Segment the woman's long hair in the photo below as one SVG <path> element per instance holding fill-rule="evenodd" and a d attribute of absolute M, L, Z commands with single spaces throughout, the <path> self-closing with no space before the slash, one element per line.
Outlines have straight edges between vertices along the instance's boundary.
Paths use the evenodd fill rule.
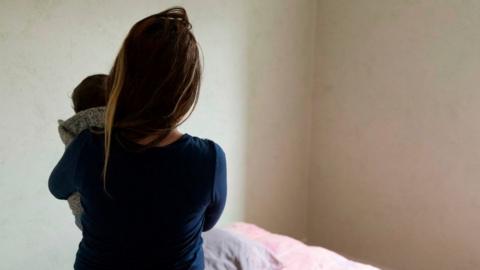
<path fill-rule="evenodd" d="M 181 124 L 190 114 L 195 106 L 199 96 L 201 73 L 201 65 L 198 45 L 191 30 L 191 26 L 185 9 L 181 7 L 174 7 L 141 20 L 134 25 L 125 39 L 111 70 L 107 84 L 107 102 L 105 120 L 105 150 L 103 174 L 103 179 L 105 191 L 112 135 L 124 142 L 135 143 L 147 140 L 141 144 L 142 148 L 152 147 L 167 137 L 171 131 Z"/>

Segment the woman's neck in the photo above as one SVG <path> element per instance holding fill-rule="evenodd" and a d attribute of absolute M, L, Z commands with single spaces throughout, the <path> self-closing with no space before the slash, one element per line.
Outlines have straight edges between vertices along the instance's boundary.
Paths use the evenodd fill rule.
<path fill-rule="evenodd" d="M 173 143 L 182 137 L 183 135 L 184 134 L 177 130 L 179 129 L 175 129 L 171 131 L 170 131 L 168 135 L 162 140 L 153 146 L 156 147 L 161 147 L 166 146 Z M 154 141 L 157 137 L 158 136 L 153 135 L 151 136 L 146 137 L 139 141 L 137 143 L 141 145 L 145 145 L 149 144 Z"/>

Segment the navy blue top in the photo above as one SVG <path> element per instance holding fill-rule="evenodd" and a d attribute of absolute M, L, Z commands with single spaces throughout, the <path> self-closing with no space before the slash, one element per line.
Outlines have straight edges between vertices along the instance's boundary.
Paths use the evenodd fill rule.
<path fill-rule="evenodd" d="M 110 196 L 104 190 L 102 173 L 104 152 L 103 135 L 97 135 L 87 130 L 79 134 L 67 148 L 63 156 L 51 174 L 49 181 L 49 189 L 57 199 L 66 199 L 74 192 L 80 192 L 84 212 L 81 219 L 83 234 L 76 256 L 74 268 L 78 270 L 117 269 L 186 269 L 193 270 L 204 269 L 204 260 L 202 246 L 201 232 L 211 229 L 218 220 L 225 206 L 226 194 L 226 163 L 224 151 L 212 141 L 191 136 L 186 134 L 173 143 L 164 147 L 155 147 L 142 151 L 130 151 L 121 146 L 116 140 L 112 139 L 106 189 Z"/>

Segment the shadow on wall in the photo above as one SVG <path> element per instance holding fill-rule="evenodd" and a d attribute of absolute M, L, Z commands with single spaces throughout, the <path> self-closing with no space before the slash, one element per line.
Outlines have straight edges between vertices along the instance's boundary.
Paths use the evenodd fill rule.
<path fill-rule="evenodd" d="M 246 221 L 255 223 L 275 232 L 287 234 L 306 241 L 308 186 L 308 149 L 310 117 L 311 112 L 310 97 L 312 84 L 313 22 L 313 1 L 271 1 L 253 1 L 248 12 L 252 19 L 248 21 L 248 94 L 248 112 L 245 215 Z"/>

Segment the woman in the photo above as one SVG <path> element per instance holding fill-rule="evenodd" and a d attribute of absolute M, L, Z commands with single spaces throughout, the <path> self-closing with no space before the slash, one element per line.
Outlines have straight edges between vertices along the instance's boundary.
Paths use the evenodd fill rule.
<path fill-rule="evenodd" d="M 107 94 L 108 98 L 104 134 L 99 134 L 88 130 L 79 134 L 69 146 L 50 176 L 49 187 L 55 197 L 65 199 L 74 192 L 80 192 L 84 213 L 81 219 L 83 227 L 83 237 L 76 255 L 75 269 L 204 269 L 201 232 L 212 228 L 222 213 L 226 198 L 226 165 L 224 151 L 212 141 L 180 133 L 177 128 L 191 113 L 199 95 L 201 68 L 198 45 L 192 32 L 186 12 L 183 8 L 173 8 L 141 20 L 132 27 L 122 46 L 109 75 Z"/>

